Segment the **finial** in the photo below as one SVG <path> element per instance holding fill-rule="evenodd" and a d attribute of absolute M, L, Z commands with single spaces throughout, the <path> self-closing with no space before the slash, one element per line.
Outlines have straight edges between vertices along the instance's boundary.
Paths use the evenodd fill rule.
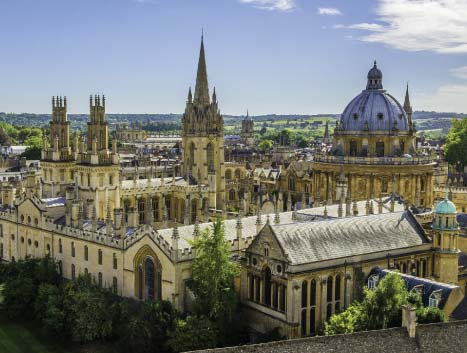
<path fill-rule="evenodd" d="M 374 63 L 374 67 L 377 67 L 377 62 L 375 58 Z"/>
<path fill-rule="evenodd" d="M 204 38 L 204 29 L 202 26 L 202 34 L 201 39 L 203 42 Z"/>

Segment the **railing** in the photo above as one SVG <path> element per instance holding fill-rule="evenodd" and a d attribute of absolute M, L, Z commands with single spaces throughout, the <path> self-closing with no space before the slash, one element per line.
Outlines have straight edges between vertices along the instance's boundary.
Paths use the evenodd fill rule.
<path fill-rule="evenodd" d="M 318 154 L 313 156 L 313 161 L 322 163 L 345 164 L 350 164 L 373 165 L 423 165 L 436 163 L 433 159 L 429 157 L 360 157 L 338 156 L 334 156 Z"/>

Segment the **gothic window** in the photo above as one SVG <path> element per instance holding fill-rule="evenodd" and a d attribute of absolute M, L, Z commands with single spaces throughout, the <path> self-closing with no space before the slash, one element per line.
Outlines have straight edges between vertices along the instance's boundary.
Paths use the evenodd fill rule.
<path fill-rule="evenodd" d="M 384 157 L 384 143 L 383 141 L 379 141 L 377 142 L 376 143 L 376 156 L 379 157 Z"/>
<path fill-rule="evenodd" d="M 335 278 L 335 301 L 339 301 L 340 300 L 341 290 L 341 277 L 338 273 Z"/>
<path fill-rule="evenodd" d="M 139 222 L 140 224 L 144 224 L 145 222 L 145 200 L 141 198 L 138 201 L 138 208 Z"/>
<path fill-rule="evenodd" d="M 307 300 L 308 296 L 307 291 L 308 287 L 308 283 L 307 281 L 303 281 L 302 284 L 302 308 L 308 307 L 307 306 Z"/>
<path fill-rule="evenodd" d="M 207 146 L 207 159 L 208 173 L 213 174 L 211 173 L 215 173 L 214 162 L 214 149 L 212 143 L 209 143 Z"/>
<path fill-rule="evenodd" d="M 313 279 L 310 283 L 310 305 L 312 306 L 316 305 L 316 280 Z"/>
<path fill-rule="evenodd" d="M 146 295 L 146 299 L 149 300 L 154 300 L 155 298 L 155 268 L 153 260 L 151 258 L 147 258 L 145 261 L 145 279 Z"/>
<path fill-rule="evenodd" d="M 229 192 L 229 200 L 231 201 L 235 201 L 236 197 L 236 193 L 234 189 L 231 189 Z"/>
<path fill-rule="evenodd" d="M 268 306 L 272 305 L 271 304 L 271 283 L 272 285 L 271 278 L 271 271 L 269 267 L 266 267 L 264 271 L 264 304 Z"/>
<path fill-rule="evenodd" d="M 116 277 L 113 277 L 113 283 L 112 290 L 114 294 L 117 294 L 118 290 L 118 281 Z"/>
<path fill-rule="evenodd" d="M 329 276 L 327 280 L 327 301 L 330 302 L 332 301 L 333 283 L 333 279 L 332 276 Z"/>

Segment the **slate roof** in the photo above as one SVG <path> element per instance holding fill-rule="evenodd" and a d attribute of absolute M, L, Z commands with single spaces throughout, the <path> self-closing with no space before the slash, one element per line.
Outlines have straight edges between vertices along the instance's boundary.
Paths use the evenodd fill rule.
<path fill-rule="evenodd" d="M 279 225 L 272 225 L 271 227 L 282 248 L 289 258 L 291 265 L 297 265 L 378 252 L 389 251 L 423 245 L 428 242 L 421 227 L 408 211 L 357 217 L 350 217 L 319 221 L 308 223 L 298 223 Z"/>
<path fill-rule="evenodd" d="M 53 198 L 48 198 L 42 199 L 40 200 L 46 204 L 46 207 L 50 207 L 63 206 L 65 205 L 66 198 L 64 197 L 57 197 Z"/>
<path fill-rule="evenodd" d="M 154 187 L 163 185 L 162 184 L 162 178 L 151 178 L 150 181 L 151 181 L 149 185 L 149 179 L 140 179 L 136 180 L 136 187 L 139 188 L 144 188 L 149 186 Z M 134 187 L 134 180 L 126 180 L 122 181 L 122 189 L 133 189 Z M 188 184 L 183 177 L 177 177 L 176 176 L 174 185 L 186 186 Z M 169 177 L 171 178 L 164 178 L 164 184 L 167 185 L 173 185 L 173 178 Z"/>

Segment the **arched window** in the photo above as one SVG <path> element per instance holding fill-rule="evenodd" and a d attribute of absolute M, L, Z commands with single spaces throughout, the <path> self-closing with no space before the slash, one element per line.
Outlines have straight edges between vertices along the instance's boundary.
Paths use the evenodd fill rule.
<path fill-rule="evenodd" d="M 333 280 L 332 276 L 329 276 L 327 280 L 327 302 L 331 302 L 332 301 L 333 285 Z"/>
<path fill-rule="evenodd" d="M 236 191 L 233 189 L 232 188 L 229 192 L 229 201 L 235 201 L 236 197 Z"/>
<path fill-rule="evenodd" d="M 312 279 L 310 283 L 310 305 L 312 306 L 316 305 L 316 280 Z"/>
<path fill-rule="evenodd" d="M 86 244 L 84 247 L 84 260 L 87 261 L 88 261 L 88 247 Z"/>
<path fill-rule="evenodd" d="M 212 143 L 209 143 L 207 146 L 206 150 L 207 152 L 207 159 L 208 173 L 213 174 L 211 173 L 215 173 L 214 162 L 214 149 Z"/>
<path fill-rule="evenodd" d="M 340 274 L 337 274 L 335 278 L 335 301 L 336 301 L 340 300 L 341 290 L 341 278 Z"/>
<path fill-rule="evenodd" d="M 71 242 L 71 256 L 74 257 L 75 257 L 75 249 L 74 242 Z"/>
<path fill-rule="evenodd" d="M 116 277 L 113 277 L 113 282 L 112 289 L 114 294 L 117 294 L 118 290 L 118 281 Z"/>
<path fill-rule="evenodd" d="M 271 271 L 269 267 L 266 267 L 264 271 L 264 304 L 268 306 L 272 305 L 271 304 Z"/>
<path fill-rule="evenodd" d="M 350 143 L 350 156 L 357 156 L 357 141 L 353 140 L 351 140 Z"/>
<path fill-rule="evenodd" d="M 302 284 L 302 308 L 308 307 L 307 306 L 307 299 L 308 295 L 307 291 L 308 287 L 308 283 L 307 281 L 303 281 Z"/>
<path fill-rule="evenodd" d="M 145 261 L 145 279 L 146 295 L 146 299 L 149 300 L 154 300 L 155 298 L 155 268 L 154 263 L 152 259 L 148 257 Z"/>

